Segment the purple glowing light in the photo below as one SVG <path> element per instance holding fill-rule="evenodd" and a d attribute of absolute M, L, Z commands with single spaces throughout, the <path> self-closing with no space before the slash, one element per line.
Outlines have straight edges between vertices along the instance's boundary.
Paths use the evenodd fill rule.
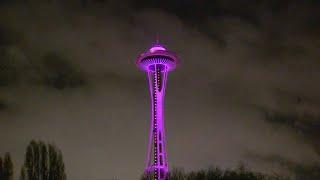
<path fill-rule="evenodd" d="M 157 51 L 166 51 L 166 49 L 162 46 L 154 46 L 149 50 L 152 54 L 153 53 Z"/>
<path fill-rule="evenodd" d="M 156 44 L 156 45 L 150 48 L 148 52 L 143 53 L 137 58 L 136 63 L 137 65 L 141 70 L 149 72 L 150 71 L 155 71 L 155 65 L 163 65 L 158 67 L 163 71 L 165 70 L 169 72 L 169 71 L 173 71 L 179 63 L 178 59 L 175 54 L 171 52 L 166 50 L 163 45 Z"/>
<path fill-rule="evenodd" d="M 174 70 L 178 63 L 178 59 L 173 53 L 168 51 L 161 44 L 156 44 L 145 53 L 141 54 L 138 58 L 136 62 L 137 66 L 142 70 L 146 71 L 148 75 L 149 86 L 151 97 L 151 117 L 149 142 L 147 156 L 145 172 L 148 174 L 153 174 L 154 180 L 167 180 L 168 176 L 168 165 L 166 149 L 165 127 L 164 122 L 164 100 L 166 84 L 168 72 Z"/>

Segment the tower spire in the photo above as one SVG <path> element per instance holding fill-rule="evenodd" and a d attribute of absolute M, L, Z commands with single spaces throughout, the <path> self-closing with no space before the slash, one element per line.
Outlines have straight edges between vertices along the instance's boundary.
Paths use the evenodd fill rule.
<path fill-rule="evenodd" d="M 159 33 L 157 33 L 156 36 L 156 44 L 160 44 L 159 39 Z"/>

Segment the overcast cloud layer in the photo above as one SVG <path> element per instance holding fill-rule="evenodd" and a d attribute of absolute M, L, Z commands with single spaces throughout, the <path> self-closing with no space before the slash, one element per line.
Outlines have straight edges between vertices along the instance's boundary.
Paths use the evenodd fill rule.
<path fill-rule="evenodd" d="M 63 3 L 58 1 L 31 3 L 27 2 L 2 3 L 0 13 L 0 67 L 0 124 L 0 154 L 8 151 L 12 153 L 18 172 L 23 159 L 25 147 L 31 139 L 39 139 L 54 143 L 63 151 L 68 177 L 72 180 L 84 180 L 117 177 L 123 180 L 137 179 L 143 170 L 145 157 L 149 117 L 149 96 L 145 74 L 136 68 L 134 62 L 136 57 L 154 42 L 155 36 L 159 32 L 163 44 L 178 54 L 181 60 L 181 66 L 169 76 L 166 100 L 166 126 L 168 141 L 168 155 L 171 166 L 197 169 L 215 165 L 225 168 L 232 168 L 242 162 L 254 170 L 271 173 L 275 172 L 286 175 L 300 175 L 306 172 L 320 172 L 320 122 L 319 118 L 320 96 L 320 62 L 319 13 L 317 4 L 289 3 L 276 9 L 272 3 L 251 4 L 254 8 L 243 9 L 241 5 L 231 4 L 226 1 L 217 1 L 221 12 L 217 14 L 205 11 L 201 14 L 186 13 L 169 8 L 165 5 L 157 6 L 151 3 L 142 8 L 135 8 L 132 1 L 120 4 L 113 1 L 102 3 L 89 2 L 85 8 L 76 2 Z M 206 5 L 201 1 L 196 1 L 199 9 Z"/>

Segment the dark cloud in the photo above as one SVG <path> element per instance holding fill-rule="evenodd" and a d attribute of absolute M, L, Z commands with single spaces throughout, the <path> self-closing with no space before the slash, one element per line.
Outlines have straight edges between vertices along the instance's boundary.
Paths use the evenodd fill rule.
<path fill-rule="evenodd" d="M 8 57 L 10 56 L 10 52 L 7 51 L 10 51 L 6 48 L 1 48 L 0 51 L 0 85 L 1 87 L 6 86 L 7 86 L 17 81 L 18 75 L 16 74 L 18 74 L 16 66 L 11 62 L 12 58 Z"/>
<path fill-rule="evenodd" d="M 292 112 L 280 112 L 272 111 L 273 110 L 265 112 L 265 117 L 266 121 L 271 123 L 275 125 L 275 127 L 282 126 L 286 127 L 291 128 L 299 134 L 300 134 L 305 138 L 307 142 L 313 145 L 318 153 L 320 152 L 318 148 L 319 147 L 320 129 L 320 124 L 319 117 L 305 113 L 301 114 L 302 113 Z"/>
<path fill-rule="evenodd" d="M 319 137 L 319 130 L 320 126 L 319 121 L 319 117 L 314 116 L 309 114 L 299 114 L 292 112 L 293 113 L 286 112 L 288 113 L 282 112 L 276 112 L 270 111 L 266 113 L 266 120 L 272 123 L 278 123 L 287 126 L 291 127 L 298 130 L 302 133 L 306 133 L 308 135 L 314 135 Z"/>
<path fill-rule="evenodd" d="M 294 173 L 294 175 L 288 176 L 292 178 L 300 179 L 317 180 L 319 178 L 320 174 L 320 166 L 317 164 L 313 164 L 309 165 L 301 164 L 296 163 L 277 155 L 267 155 L 269 156 L 261 157 L 255 156 L 254 158 L 267 162 L 271 163 L 275 165 L 276 164 L 286 168 L 290 171 Z"/>
<path fill-rule="evenodd" d="M 5 25 L 3 23 L 0 27 L 0 87 L 7 86 L 17 81 L 19 72 L 18 71 L 19 63 L 18 65 L 15 59 L 17 54 L 16 53 L 16 48 L 14 48 L 14 45 L 20 42 L 22 37 L 20 35 L 16 30 Z"/>
<path fill-rule="evenodd" d="M 6 102 L 2 101 L 0 101 L 0 111 L 6 110 L 8 108 L 8 104 L 7 106 Z"/>
<path fill-rule="evenodd" d="M 0 45 L 3 49 L 4 46 L 9 46 L 14 45 L 20 42 L 22 37 L 21 38 L 21 34 L 18 33 L 17 30 L 14 29 L 7 26 L 3 24 L 0 27 Z M 4 17 L 1 18 L 2 23 L 4 23 Z"/>
<path fill-rule="evenodd" d="M 81 72 L 81 70 L 68 62 L 68 60 L 64 59 L 56 53 L 47 53 L 43 58 L 43 67 L 42 71 L 44 74 L 44 83 L 48 86 L 56 89 L 75 88 L 85 85 L 85 81 L 84 76 Z"/>

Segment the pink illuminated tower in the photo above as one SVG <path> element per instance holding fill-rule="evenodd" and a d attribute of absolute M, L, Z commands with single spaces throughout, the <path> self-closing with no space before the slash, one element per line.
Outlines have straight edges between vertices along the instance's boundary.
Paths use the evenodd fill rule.
<path fill-rule="evenodd" d="M 169 72 L 174 70 L 178 63 L 178 58 L 171 52 L 167 51 L 167 49 L 158 42 L 146 52 L 140 55 L 136 61 L 137 66 L 142 70 L 147 72 L 151 97 L 151 117 L 149 141 L 146 163 L 145 175 L 147 173 L 150 179 L 157 180 L 168 180 L 168 165 L 166 149 L 165 127 L 164 122 L 164 103 L 165 91 L 168 74 Z"/>

